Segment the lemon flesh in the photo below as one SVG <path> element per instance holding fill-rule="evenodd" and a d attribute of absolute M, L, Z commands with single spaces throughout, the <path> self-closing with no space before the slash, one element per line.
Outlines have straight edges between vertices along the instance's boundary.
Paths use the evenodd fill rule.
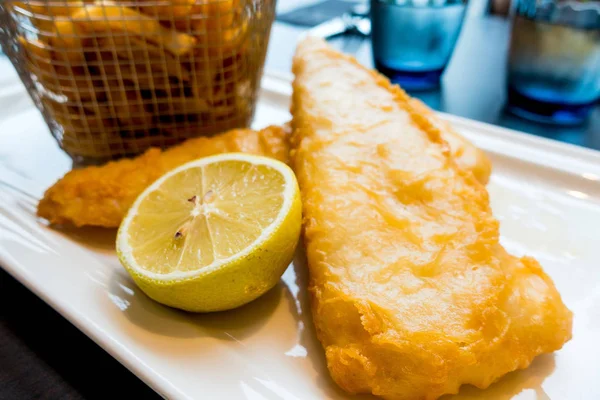
<path fill-rule="evenodd" d="M 301 222 L 301 208 L 298 186 L 293 172 L 283 163 L 267 158 L 242 154 L 225 154 L 202 159 L 186 164 L 163 176 L 142 193 L 134 203 L 120 227 L 117 239 L 117 252 L 121 262 L 141 289 L 152 298 L 166 305 L 190 311 L 204 312 L 231 309 L 252 301 L 274 286 L 291 261 L 299 238 Z"/>

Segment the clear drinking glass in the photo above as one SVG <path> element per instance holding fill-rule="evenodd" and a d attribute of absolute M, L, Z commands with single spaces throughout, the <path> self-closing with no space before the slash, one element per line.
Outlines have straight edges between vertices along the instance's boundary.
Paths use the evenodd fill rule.
<path fill-rule="evenodd" d="M 374 64 L 378 70 L 386 75 L 394 82 L 409 90 L 422 90 L 438 87 L 441 76 L 451 56 L 461 29 L 467 4 L 461 0 L 371 0 L 372 35 Z"/>
<path fill-rule="evenodd" d="M 566 125 L 572 125 L 584 122 L 595 103 L 600 97 L 600 1 L 518 0 L 512 33 L 508 71 L 508 111 L 534 121 Z"/>

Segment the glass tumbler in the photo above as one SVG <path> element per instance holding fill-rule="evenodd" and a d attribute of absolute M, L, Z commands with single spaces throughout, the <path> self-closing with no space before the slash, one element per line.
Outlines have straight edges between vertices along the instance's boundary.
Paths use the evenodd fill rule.
<path fill-rule="evenodd" d="M 371 0 L 372 39 L 374 64 L 378 70 L 407 90 L 423 90 L 435 88 L 439 85 L 441 76 L 451 56 L 460 32 L 464 19 L 466 4 L 460 0 Z"/>
<path fill-rule="evenodd" d="M 512 32 L 508 70 L 508 111 L 525 118 L 540 122 L 564 125 L 575 125 L 584 122 L 595 103 L 600 97 L 600 2 L 594 1 L 517 0 L 516 11 Z"/>

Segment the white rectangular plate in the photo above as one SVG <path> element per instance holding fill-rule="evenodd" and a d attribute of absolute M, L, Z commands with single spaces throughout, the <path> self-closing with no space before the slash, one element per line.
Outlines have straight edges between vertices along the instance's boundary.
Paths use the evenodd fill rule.
<path fill-rule="evenodd" d="M 330 399 L 347 398 L 330 379 L 325 366 L 323 352 L 314 334 L 306 292 L 306 267 L 300 254 L 284 275 L 279 285 L 262 298 L 238 310 L 208 315 L 192 315 L 164 307 L 148 299 L 132 282 L 115 257 L 113 249 L 114 232 L 100 229 L 52 230 L 35 217 L 35 198 L 39 198 L 45 189 L 70 168 L 70 161 L 56 146 L 36 109 L 26 107 L 17 113 L 0 119 L 0 182 L 0 228 L 0 265 L 49 304 L 164 397 L 172 399 Z M 451 116 L 444 116 L 461 132 L 490 154 L 495 167 L 489 188 L 494 212 L 501 222 L 502 242 L 516 255 L 528 254 L 537 258 L 554 280 L 567 305 L 575 314 L 573 340 L 555 354 L 540 356 L 529 369 L 507 375 L 487 390 L 464 387 L 454 399 L 600 399 L 600 261 L 600 153 L 566 145 Z M 266 75 L 257 114 L 256 127 L 289 120 L 289 81 Z"/>

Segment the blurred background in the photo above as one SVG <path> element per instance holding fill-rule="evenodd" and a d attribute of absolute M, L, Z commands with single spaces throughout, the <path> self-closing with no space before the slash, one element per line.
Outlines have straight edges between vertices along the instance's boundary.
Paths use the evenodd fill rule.
<path fill-rule="evenodd" d="M 373 0 L 369 2 L 337 0 L 312 1 L 279 0 L 265 70 L 288 73 L 296 39 L 307 32 L 327 38 L 335 47 L 358 58 L 364 65 L 375 67 L 436 110 L 590 148 L 600 149 L 600 6 L 598 1 L 470 0 Z"/>

